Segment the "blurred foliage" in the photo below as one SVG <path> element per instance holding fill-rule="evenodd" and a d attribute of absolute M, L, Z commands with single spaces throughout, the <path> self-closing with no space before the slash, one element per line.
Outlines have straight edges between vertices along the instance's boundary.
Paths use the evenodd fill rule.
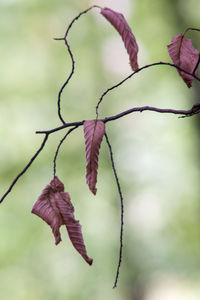
<path fill-rule="evenodd" d="M 32 166 L 20 180 L 0 208 L 0 232 L 1 236 L 0 257 L 0 290 L 2 299 L 19 300 L 87 299 L 96 300 L 104 299 L 167 300 L 168 290 L 173 291 L 169 299 L 184 300 L 199 299 L 200 236 L 199 173 L 199 116 L 182 119 L 172 116 L 145 112 L 128 116 L 106 125 L 112 144 L 125 202 L 125 229 L 123 258 L 118 288 L 112 291 L 119 250 L 120 212 L 119 199 L 109 159 L 108 149 L 104 140 L 100 153 L 98 185 L 98 192 L 95 200 L 85 183 L 85 146 L 81 127 L 68 137 L 61 149 L 58 159 L 57 172 L 71 196 L 76 218 L 80 220 L 89 256 L 95 260 L 90 269 L 69 243 L 66 231 L 62 229 L 63 242 L 56 247 L 49 227 L 29 211 L 46 184 L 51 180 L 53 167 L 52 161 L 56 147 L 64 132 L 51 135 L 44 149 Z M 200 27 L 199 18 L 200 4 L 199 0 L 183 1 L 144 0 L 126 1 L 70 1 L 0 0 L 0 100 L 0 135 L 1 139 L 0 174 L 1 189 L 2 195 L 19 171 L 23 168 L 41 143 L 42 137 L 34 134 L 36 130 L 49 129 L 60 125 L 57 115 L 57 92 L 71 69 L 71 61 L 62 41 L 54 41 L 53 37 L 61 37 L 72 18 L 92 4 L 101 4 L 119 10 L 126 15 L 138 41 L 140 65 L 158 61 L 170 61 L 166 46 L 174 35 L 191 26 Z M 115 47 L 112 38 L 122 44 L 120 38 L 109 24 L 103 21 L 96 9 L 75 23 L 69 35 L 69 40 L 76 62 L 76 72 L 62 96 L 62 108 L 64 117 L 68 122 L 94 118 L 95 105 L 103 91 L 121 80 L 132 71 L 128 69 L 115 71 L 117 65 L 124 62 L 121 57 L 114 61 Z M 187 109 L 199 100 L 199 86 L 194 82 L 194 88 L 189 90 L 174 69 L 162 66 L 142 72 L 106 96 L 100 110 L 101 117 L 108 116 L 137 105 L 153 105 L 166 108 Z M 199 34 L 193 32 L 187 35 L 194 39 L 194 45 L 200 49 Z M 110 56 L 105 57 L 105 46 L 110 44 Z M 162 286 L 166 288 L 162 297 Z M 128 56 L 125 60 L 128 66 Z"/>

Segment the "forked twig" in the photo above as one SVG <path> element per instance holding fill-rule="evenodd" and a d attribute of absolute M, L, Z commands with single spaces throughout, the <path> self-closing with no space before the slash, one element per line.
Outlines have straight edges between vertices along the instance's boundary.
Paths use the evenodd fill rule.
<path fill-rule="evenodd" d="M 50 134 L 51 134 L 68 127 L 71 127 L 64 136 L 59 143 L 56 150 L 53 161 L 53 176 L 56 177 L 56 163 L 60 148 L 63 143 L 68 135 L 73 131 L 79 127 L 83 125 L 84 121 L 66 123 L 62 115 L 61 110 L 61 97 L 64 89 L 69 82 L 72 77 L 74 73 L 75 67 L 75 61 L 69 44 L 67 40 L 67 37 L 70 30 L 75 21 L 77 21 L 81 16 L 89 11 L 94 8 L 102 8 L 98 5 L 94 5 L 83 11 L 73 19 L 69 25 L 66 30 L 63 38 L 55 38 L 55 40 L 64 40 L 68 52 L 71 59 L 71 71 L 64 83 L 62 85 L 58 93 L 57 105 L 58 107 L 58 116 L 63 125 L 53 129 L 40 131 L 36 131 L 37 134 L 45 134 L 44 138 L 39 148 L 21 172 L 15 178 L 6 192 L 0 200 L 0 204 L 10 192 L 18 180 L 28 169 L 32 164 L 44 147 Z M 198 103 L 188 110 L 184 110 L 166 109 L 148 106 L 139 107 L 135 107 L 122 112 L 113 116 L 107 117 L 100 120 L 105 123 L 116 120 L 127 115 L 135 112 L 152 111 L 159 113 L 167 113 L 181 115 L 181 117 L 188 117 L 200 113 L 200 104 Z M 95 110 L 96 110 L 96 120 L 98 119 L 99 107 L 103 100 L 106 95 L 111 91 L 116 88 L 120 86 L 136 74 L 145 69 L 160 65 L 169 66 L 175 68 L 179 71 L 191 76 L 200 82 L 200 78 L 196 74 L 197 69 L 200 63 L 200 53 L 199 58 L 195 67 L 192 73 L 189 72 L 171 63 L 163 62 L 158 62 L 146 65 L 138 69 L 122 80 L 113 86 L 104 91 L 97 103 Z M 112 148 L 107 135 L 105 132 L 105 137 L 109 150 L 111 163 L 120 199 L 121 213 L 120 239 L 119 256 L 117 268 L 113 288 L 117 287 L 117 286 L 122 258 L 123 240 L 124 214 L 124 208 L 123 197 L 114 161 Z M 190 27 L 186 29 L 183 35 L 184 35 L 190 30 L 200 31 L 200 29 Z"/>
<path fill-rule="evenodd" d="M 185 116 L 192 116 L 200 113 L 200 109 L 196 109 L 200 106 L 199 102 L 192 107 L 192 108 L 188 110 L 184 110 L 168 109 L 149 106 L 135 107 L 127 110 L 115 115 L 108 117 L 103 118 L 105 119 L 98 119 L 105 123 L 116 120 L 125 116 L 132 113 L 136 112 L 151 111 L 159 113 L 170 114 L 180 115 Z M 36 134 L 51 134 L 64 129 L 68 127 L 76 126 L 77 127 L 82 126 L 85 121 L 84 119 L 83 121 L 81 121 L 66 123 L 63 125 L 49 130 L 37 131 L 36 130 Z"/>
<path fill-rule="evenodd" d="M 104 91 L 99 100 L 97 103 L 95 110 L 96 110 L 96 119 L 98 119 L 98 113 L 99 107 L 101 103 L 102 102 L 104 97 L 111 91 L 116 88 L 120 86 L 125 82 L 131 78 L 136 74 L 142 71 L 142 70 L 150 68 L 156 66 L 169 66 L 175 68 L 180 71 L 191 76 L 197 80 L 200 81 L 200 77 L 197 76 L 194 71 L 191 73 L 171 63 L 163 62 L 158 62 L 150 64 L 144 66 L 140 68 L 136 71 L 135 71 L 125 78 L 116 84 L 109 88 L 105 91 Z M 198 65 L 197 66 L 198 68 Z"/>
<path fill-rule="evenodd" d="M 60 147 L 69 133 L 70 133 L 74 130 L 80 126 L 82 126 L 85 121 L 85 120 L 81 121 L 68 123 L 63 124 L 63 125 L 56 128 L 54 128 L 50 130 L 36 131 L 36 134 L 45 134 L 45 137 L 41 146 L 23 170 L 23 171 L 19 173 L 10 186 L 8 190 L 2 197 L 0 200 L 0 204 L 1 203 L 11 190 L 18 180 L 26 171 L 31 165 L 32 163 L 38 155 L 42 150 L 43 149 L 49 135 L 56 132 L 64 129 L 70 127 L 72 127 L 66 134 L 60 142 L 57 148 L 56 153 L 54 159 L 54 176 L 55 174 L 55 164 Z M 120 113 L 113 116 L 102 119 L 100 120 L 105 123 L 116 120 L 127 115 L 135 112 L 152 111 L 159 113 L 175 114 L 180 115 L 183 117 L 189 117 L 193 115 L 198 114 L 200 113 L 200 105 L 199 103 L 194 105 L 191 109 L 187 110 L 182 110 L 166 109 L 148 106 L 139 107 L 135 107 Z"/>

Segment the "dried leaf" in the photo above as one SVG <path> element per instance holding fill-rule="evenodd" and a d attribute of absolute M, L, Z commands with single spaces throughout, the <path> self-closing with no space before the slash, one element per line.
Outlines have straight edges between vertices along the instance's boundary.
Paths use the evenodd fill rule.
<path fill-rule="evenodd" d="M 84 132 L 86 148 L 86 181 L 90 189 L 95 196 L 97 191 L 96 187 L 98 168 L 98 159 L 99 151 L 102 140 L 105 133 L 105 126 L 103 122 L 98 120 L 90 120 L 84 122 Z"/>
<path fill-rule="evenodd" d="M 181 34 L 177 34 L 177 35 L 173 37 L 172 42 L 168 47 L 168 51 L 171 58 L 174 64 L 188 72 L 192 73 L 198 61 L 199 55 L 198 51 L 192 46 L 192 44 L 191 40 L 186 38 Z M 179 71 L 179 73 L 182 78 L 190 89 L 191 85 L 192 86 L 193 77 L 183 72 Z M 196 70 L 195 74 L 198 71 Z"/>
<path fill-rule="evenodd" d="M 129 55 L 130 64 L 133 71 L 139 70 L 138 69 L 138 64 L 137 60 L 138 46 L 135 38 L 127 22 L 122 14 L 105 7 L 106 8 L 101 9 L 101 13 L 114 27 L 119 33 L 124 43 L 126 49 Z"/>
<path fill-rule="evenodd" d="M 60 232 L 59 230 L 62 225 L 66 226 L 70 240 L 75 248 L 81 255 L 90 266 L 93 260 L 88 257 L 87 254 L 82 235 L 80 222 L 74 219 L 74 208 L 70 200 L 70 197 L 68 193 L 64 192 L 64 186 L 57 176 L 44 189 L 36 202 L 33 207 L 32 212 L 44 220 L 52 229 L 55 239 L 56 246 L 61 240 Z"/>

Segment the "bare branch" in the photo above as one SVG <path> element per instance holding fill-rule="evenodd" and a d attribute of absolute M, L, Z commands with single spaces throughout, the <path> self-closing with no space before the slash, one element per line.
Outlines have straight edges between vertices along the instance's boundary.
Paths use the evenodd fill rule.
<path fill-rule="evenodd" d="M 75 65 L 75 63 L 74 58 L 69 45 L 66 39 L 62 39 L 66 42 L 65 43 L 66 46 L 71 59 L 72 64 L 72 68 L 70 73 L 67 79 L 63 84 L 60 89 L 58 93 L 58 99 L 57 103 L 58 107 L 58 115 L 62 123 L 65 124 L 65 122 L 62 116 L 61 111 L 61 97 L 64 89 L 72 77 L 74 73 Z"/>
<path fill-rule="evenodd" d="M 61 87 L 58 93 L 58 99 L 57 103 L 58 107 L 58 115 L 62 123 L 65 124 L 64 118 L 62 117 L 61 110 L 61 99 L 62 93 L 64 89 L 72 77 L 74 73 L 75 67 L 75 61 L 69 44 L 67 40 L 67 36 L 69 31 L 74 23 L 76 21 L 84 14 L 85 14 L 94 8 L 101 8 L 100 6 L 94 5 L 83 11 L 72 20 L 67 29 L 65 33 L 64 38 L 54 38 L 54 40 L 64 40 L 68 52 L 70 56 L 72 65 L 71 70 L 71 71 L 68 77 Z"/>
<path fill-rule="evenodd" d="M 142 107 L 138 107 L 132 108 L 128 110 L 122 112 L 116 115 L 106 118 L 105 117 L 102 121 L 106 123 L 106 122 L 113 121 L 120 118 L 125 116 L 126 115 L 136 112 L 151 111 L 159 113 L 176 114 L 178 115 L 191 116 L 200 112 L 199 110 L 194 110 L 194 105 L 191 109 L 187 110 L 183 110 L 167 109 L 154 107 L 148 106 L 144 106 Z M 199 106 L 199 104 L 195 104 L 198 106 Z"/>
<path fill-rule="evenodd" d="M 192 73 L 194 75 L 195 74 L 200 63 L 200 54 L 199 52 L 199 57 L 195 67 Z"/>
<path fill-rule="evenodd" d="M 107 89 L 101 96 L 96 106 L 96 119 L 98 119 L 98 112 L 99 106 L 101 103 L 105 95 L 106 95 L 112 90 L 118 87 L 128 80 L 136 74 L 145 69 L 147 69 L 151 67 L 158 66 L 160 65 L 173 67 L 191 76 L 197 80 L 200 81 L 200 78 L 196 75 L 194 73 L 190 73 L 175 65 L 171 63 L 163 62 L 158 62 L 150 64 L 144 66 L 140 68 L 136 71 L 132 73 L 121 81 L 115 85 Z"/>
<path fill-rule="evenodd" d="M 123 240 L 123 236 L 124 214 L 124 210 L 123 197 L 119 181 L 116 169 L 114 162 L 113 153 L 111 145 L 108 138 L 107 134 L 105 132 L 105 136 L 108 147 L 109 148 L 110 156 L 112 167 L 114 174 L 118 190 L 120 198 L 121 211 L 121 215 L 120 238 L 120 244 L 119 257 L 117 269 L 116 273 L 115 280 L 113 287 L 114 289 L 115 287 L 116 289 L 118 280 L 120 267 L 121 266 L 122 256 Z"/>
<path fill-rule="evenodd" d="M 188 31 L 196 31 L 200 32 L 200 29 L 198 28 L 190 27 L 188 28 L 184 31 L 183 36 L 185 36 Z"/>
<path fill-rule="evenodd" d="M 180 115 L 187 116 L 192 116 L 200 113 L 200 109 L 196 109 L 199 108 L 200 108 L 200 104 L 198 103 L 191 108 L 192 109 L 186 110 L 167 109 L 154 107 L 149 106 L 135 107 L 128 110 L 122 112 L 113 116 L 104 118 L 105 119 L 99 119 L 105 123 L 111 121 L 118 119 L 127 115 L 135 112 L 152 111 L 159 113 L 163 113 Z M 50 129 L 52 130 L 36 131 L 36 134 L 50 134 L 64 129 L 68 127 L 76 126 L 76 128 L 80 126 L 82 126 L 85 121 L 86 120 L 81 121 L 68 123 L 65 123 L 65 124 L 56 128 Z M 195 110 L 194 108 L 195 106 Z"/>
<path fill-rule="evenodd" d="M 88 12 L 92 9 L 94 8 L 98 8 L 101 9 L 101 7 L 97 5 L 94 5 L 81 12 L 72 20 L 67 29 L 64 37 L 65 40 L 67 36 L 69 31 L 71 28 L 74 22 L 78 20 L 82 15 L 87 13 Z"/>
<path fill-rule="evenodd" d="M 34 155 L 30 160 L 28 164 L 25 167 L 16 177 L 13 181 L 12 183 L 4 195 L 1 197 L 0 202 L 1 204 L 5 198 L 11 191 L 14 186 L 18 180 L 27 170 L 32 164 L 33 162 L 42 150 L 44 147 L 48 138 L 48 134 L 46 134 L 40 147 Z"/>
<path fill-rule="evenodd" d="M 65 128 L 74 126 L 78 127 L 82 125 L 83 125 L 83 124 L 85 120 L 81 121 L 68 123 L 65 123 L 64 125 L 54 128 L 50 130 L 38 131 L 34 132 L 37 134 L 51 134 L 60 130 L 65 129 Z"/>

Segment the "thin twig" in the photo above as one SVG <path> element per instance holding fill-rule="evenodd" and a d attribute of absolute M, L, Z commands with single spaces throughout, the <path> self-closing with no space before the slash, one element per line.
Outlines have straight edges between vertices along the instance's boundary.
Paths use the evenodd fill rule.
<path fill-rule="evenodd" d="M 51 134 L 60 130 L 65 129 L 65 128 L 74 126 L 78 127 L 82 125 L 83 125 L 83 124 L 85 120 L 76 122 L 65 123 L 64 125 L 54 128 L 50 130 L 38 131 L 34 132 L 37 134 Z"/>
<path fill-rule="evenodd" d="M 113 116 L 106 118 L 105 118 L 102 120 L 105 124 L 107 122 L 116 120 L 129 114 L 136 112 L 151 111 L 159 113 L 163 113 L 180 115 L 191 116 L 195 114 L 200 113 L 193 110 L 193 106 L 191 109 L 187 110 L 183 110 L 167 109 L 154 107 L 148 106 L 144 106 L 142 107 L 138 107 L 132 108 L 128 110 L 122 112 Z"/>
<path fill-rule="evenodd" d="M 105 119 L 99 119 L 103 122 L 106 123 L 110 121 L 113 121 L 132 113 L 136 112 L 151 111 L 159 113 L 176 114 L 176 115 L 191 116 L 200 113 L 200 111 L 196 109 L 194 110 L 193 108 L 195 105 L 190 109 L 188 110 L 183 110 L 169 109 L 153 107 L 149 106 L 135 107 L 122 112 L 113 116 L 104 118 Z M 85 120 L 81 121 L 68 123 L 65 123 L 64 125 L 54 128 L 50 130 L 36 131 L 36 134 L 50 134 L 64 129 L 68 127 L 76 126 L 77 127 L 82 126 L 85 121 Z M 199 104 L 195 104 L 198 106 L 199 106 Z"/>
<path fill-rule="evenodd" d="M 61 111 L 61 96 L 63 92 L 64 89 L 72 77 L 74 73 L 75 67 L 75 63 L 74 58 L 69 45 L 66 39 L 64 39 L 65 43 L 66 46 L 71 59 L 72 67 L 71 66 L 71 71 L 68 77 L 61 87 L 58 93 L 58 99 L 57 103 L 58 107 L 58 115 L 62 123 L 65 124 L 65 122 L 62 116 Z"/>
<path fill-rule="evenodd" d="M 200 54 L 199 52 L 199 57 L 195 67 L 192 73 L 194 75 L 195 74 L 200 63 Z"/>
<path fill-rule="evenodd" d="M 99 100 L 96 106 L 96 119 L 98 119 L 98 112 L 99 106 L 101 103 L 105 95 L 112 90 L 118 87 L 128 80 L 136 74 L 145 69 L 156 66 L 161 65 L 173 67 L 179 70 L 180 71 L 185 73 L 191 76 L 197 80 L 200 81 L 200 78 L 195 74 L 189 72 L 171 63 L 163 62 L 156 62 L 158 63 L 154 63 L 146 65 L 140 68 L 136 71 L 132 73 L 121 81 L 113 86 L 109 88 L 105 91 L 104 91 Z"/>
<path fill-rule="evenodd" d="M 116 169 L 114 162 L 113 153 L 111 145 L 108 138 L 107 134 L 105 132 L 105 136 L 107 144 L 109 149 L 111 162 L 117 186 L 120 198 L 121 213 L 121 217 L 120 236 L 120 244 L 119 257 L 117 269 L 114 283 L 113 288 L 116 288 L 118 280 L 120 267 L 121 265 L 122 258 L 123 240 L 123 236 L 124 214 L 124 210 L 123 197 L 119 181 Z"/>
<path fill-rule="evenodd" d="M 56 162 L 59 151 L 62 144 L 65 140 L 68 135 L 79 126 L 76 126 L 72 128 L 68 130 L 68 131 L 61 140 L 59 144 L 55 153 L 54 159 L 53 162 L 53 179 L 56 175 Z"/>
<path fill-rule="evenodd" d="M 191 30 L 192 31 L 196 31 L 200 32 L 200 29 L 192 27 L 187 28 L 184 32 L 183 35 L 184 36 L 185 36 L 187 32 Z"/>
<path fill-rule="evenodd" d="M 200 113 L 200 105 L 199 103 L 195 104 L 192 108 L 188 110 L 184 110 L 166 109 L 148 106 L 139 107 L 135 107 L 110 117 L 107 117 L 100 120 L 105 123 L 116 120 L 127 115 L 135 112 L 152 111 L 159 113 L 164 113 L 175 114 L 185 116 L 191 116 Z M 2 197 L 0 200 L 0 204 L 4 199 L 10 192 L 15 184 L 18 180 L 26 171 L 31 165 L 32 163 L 38 155 L 42 150 L 46 142 L 49 135 L 60 130 L 62 130 L 68 127 L 72 127 L 70 132 L 76 128 L 80 126 L 82 126 L 85 121 L 85 120 L 77 122 L 66 123 L 61 126 L 54 128 L 50 130 L 38 131 L 35 132 L 38 134 L 45 134 L 44 140 L 43 141 L 40 147 L 33 157 L 32 157 L 30 161 L 22 171 L 17 176 L 12 183 L 7 191 Z"/>
<path fill-rule="evenodd" d="M 191 114 L 183 115 L 184 116 L 179 116 L 179 118 L 183 118 L 193 116 L 191 115 L 199 114 L 200 112 L 200 103 L 198 103 L 194 105 L 193 106 L 191 110 Z"/>
<path fill-rule="evenodd" d="M 62 117 L 61 108 L 61 96 L 63 92 L 64 89 L 72 77 L 74 73 L 75 67 L 75 61 L 69 44 L 67 40 L 67 36 L 74 22 L 78 20 L 83 14 L 85 14 L 94 8 L 101 8 L 100 6 L 94 5 L 83 11 L 73 19 L 67 28 L 66 32 L 65 33 L 64 38 L 54 38 L 54 40 L 64 40 L 68 52 L 70 56 L 72 65 L 71 70 L 71 71 L 68 77 L 61 87 L 58 93 L 58 98 L 57 102 L 58 110 L 58 115 L 62 123 L 65 124 L 64 118 Z"/>
<path fill-rule="evenodd" d="M 48 138 L 48 134 L 46 134 L 40 147 L 34 155 L 30 160 L 29 162 L 25 167 L 16 177 L 13 181 L 12 183 L 4 195 L 1 197 L 0 202 L 1 204 L 5 198 L 11 191 L 14 186 L 18 180 L 27 170 L 32 164 L 33 162 L 42 150 L 43 149 Z"/>
<path fill-rule="evenodd" d="M 92 9 L 94 8 L 98 8 L 101 9 L 101 7 L 97 5 L 94 5 L 81 12 L 72 20 L 67 29 L 64 37 L 65 38 L 67 37 L 68 33 L 72 26 L 74 22 L 78 20 L 82 15 L 87 13 L 88 12 Z"/>

